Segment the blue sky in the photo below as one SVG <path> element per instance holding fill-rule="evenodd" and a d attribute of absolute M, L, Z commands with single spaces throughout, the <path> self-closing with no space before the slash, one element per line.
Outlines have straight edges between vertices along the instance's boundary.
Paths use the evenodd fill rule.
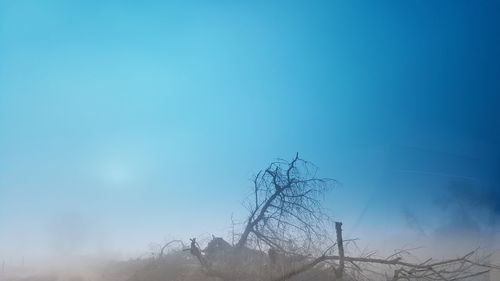
<path fill-rule="evenodd" d="M 321 175 L 338 179 L 343 185 L 330 194 L 325 204 L 353 236 L 377 240 L 411 237 L 437 237 L 473 229 L 489 240 L 500 214 L 499 177 L 500 6 L 492 1 L 405 1 L 377 2 L 347 1 L 198 2 L 78 1 L 0 1 L 0 252 L 7 256 L 143 250 L 150 242 L 210 234 L 226 235 L 232 216 L 244 218 L 241 202 L 249 192 L 251 176 L 275 158 L 290 158 L 297 152 L 320 167 Z"/>

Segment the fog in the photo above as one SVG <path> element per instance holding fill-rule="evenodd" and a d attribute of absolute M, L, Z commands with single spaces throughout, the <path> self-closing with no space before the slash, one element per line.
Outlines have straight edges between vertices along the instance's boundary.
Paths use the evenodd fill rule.
<path fill-rule="evenodd" d="M 315 164 L 321 177 L 335 179 L 336 186 L 323 195 L 321 205 L 329 219 L 342 222 L 344 237 L 348 255 L 356 256 L 374 251 L 384 259 L 400 249 L 412 249 L 414 257 L 452 258 L 476 249 L 483 254 L 494 253 L 490 261 L 500 263 L 496 253 L 500 248 L 500 95 L 500 24 L 499 5 L 493 1 L 390 1 L 384 4 L 334 1 L 251 3 L 206 3 L 190 1 L 180 3 L 100 1 L 63 2 L 65 1 L 0 1 L 0 200 L 0 280 L 30 280 L 30 275 L 51 280 L 160 280 L 178 268 L 183 280 L 204 280 L 202 266 L 191 253 L 201 250 L 216 236 L 232 244 L 244 230 L 249 217 L 248 198 L 252 198 L 255 177 L 276 159 L 290 160 L 298 152 L 300 157 Z M 186 251 L 178 247 L 162 258 L 157 250 L 171 240 L 183 240 Z M 148 278 L 140 269 L 158 265 L 160 279 Z M 200 246 L 190 247 L 190 238 L 197 238 Z M 255 251 L 258 243 L 246 246 Z"/>

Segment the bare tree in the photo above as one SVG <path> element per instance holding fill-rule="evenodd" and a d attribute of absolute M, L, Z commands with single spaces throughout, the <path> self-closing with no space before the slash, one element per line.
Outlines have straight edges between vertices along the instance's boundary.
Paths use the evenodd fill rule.
<path fill-rule="evenodd" d="M 371 255 L 352 257 L 345 254 L 346 241 L 342 238 L 342 224 L 337 222 L 334 227 L 330 216 L 325 213 L 321 203 L 324 194 L 337 183 L 333 179 L 317 177 L 317 168 L 312 164 L 302 159 L 296 154 L 292 161 L 280 160 L 272 163 L 253 178 L 253 194 L 246 202 L 249 213 L 236 244 L 232 247 L 228 242 L 222 243 L 225 247 L 214 247 L 216 240 L 212 241 L 211 253 L 216 249 L 221 249 L 219 254 L 205 254 L 193 237 L 189 250 L 196 257 L 207 275 L 227 280 L 260 280 L 283 281 L 312 270 L 322 273 L 326 280 L 373 280 L 373 275 L 382 280 L 427 280 L 458 281 L 486 274 L 492 269 L 498 267 L 488 263 L 488 257 L 479 257 L 476 250 L 459 258 L 437 261 L 429 259 L 424 262 L 413 262 L 403 255 L 407 251 L 400 251 L 388 258 L 376 258 Z"/>
<path fill-rule="evenodd" d="M 317 177 L 317 167 L 302 159 L 297 154 L 291 161 L 279 160 L 270 164 L 267 168 L 259 172 L 253 180 L 254 191 L 247 203 L 250 214 L 246 221 L 245 227 L 235 247 L 241 248 L 247 245 L 251 236 L 256 240 L 265 243 L 268 247 L 282 251 L 299 250 L 310 251 L 313 242 L 324 239 L 329 219 L 324 213 L 320 199 L 333 185 L 335 181 L 331 179 Z"/>

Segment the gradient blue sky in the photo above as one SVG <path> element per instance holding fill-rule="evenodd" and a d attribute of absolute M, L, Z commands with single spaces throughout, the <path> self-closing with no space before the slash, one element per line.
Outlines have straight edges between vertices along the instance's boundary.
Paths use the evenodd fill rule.
<path fill-rule="evenodd" d="M 251 176 L 276 157 L 289 158 L 297 152 L 320 167 L 320 174 L 339 180 L 343 184 L 328 196 L 326 206 L 343 222 L 349 236 L 384 241 L 427 239 L 470 231 L 491 240 L 500 216 L 499 173 L 500 107 L 500 5 L 494 1 L 280 1 L 237 2 L 93 1 L 0 1 L 0 258 L 105 252 L 131 252 L 145 250 L 150 242 L 210 234 L 227 235 L 231 217 L 245 218 L 241 202 L 249 192 Z"/>

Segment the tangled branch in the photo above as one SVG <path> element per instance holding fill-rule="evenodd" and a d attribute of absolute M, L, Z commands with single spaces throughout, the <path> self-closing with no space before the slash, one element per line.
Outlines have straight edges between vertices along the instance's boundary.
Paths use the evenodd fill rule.
<path fill-rule="evenodd" d="M 255 177 L 253 181 L 254 186 L 253 195 L 250 205 L 250 214 L 247 220 L 246 225 L 235 248 L 244 247 L 248 242 L 250 235 L 263 242 L 268 246 L 283 251 L 288 250 L 291 241 L 307 249 L 312 242 L 323 237 L 328 217 L 324 215 L 320 200 L 324 193 L 330 189 L 335 181 L 327 178 L 320 178 L 316 177 L 317 167 L 302 159 L 297 154 L 291 161 L 279 160 L 270 164 L 267 168 L 259 172 Z"/>

